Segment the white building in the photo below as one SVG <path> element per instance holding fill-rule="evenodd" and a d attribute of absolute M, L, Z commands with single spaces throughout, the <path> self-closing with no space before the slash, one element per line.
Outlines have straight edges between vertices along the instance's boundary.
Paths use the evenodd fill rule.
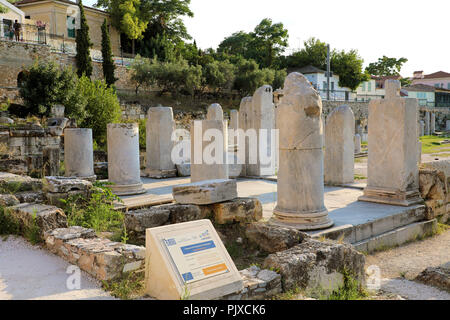
<path fill-rule="evenodd" d="M 300 72 L 309 80 L 314 87 L 320 94 L 323 100 L 327 100 L 327 78 L 326 71 L 320 69 L 313 66 L 307 66 L 302 68 L 291 70 L 290 71 Z M 352 93 L 351 89 L 344 87 L 339 87 L 339 76 L 332 73 L 330 79 L 330 100 L 347 101 L 352 99 Z"/>

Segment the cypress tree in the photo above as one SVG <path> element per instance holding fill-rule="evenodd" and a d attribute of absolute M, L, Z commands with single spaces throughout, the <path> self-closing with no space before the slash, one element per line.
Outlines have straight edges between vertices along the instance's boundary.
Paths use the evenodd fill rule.
<path fill-rule="evenodd" d="M 103 61 L 102 65 L 104 78 L 108 86 L 112 86 L 116 82 L 117 78 L 115 78 L 114 74 L 115 68 L 116 68 L 112 58 L 112 52 L 110 38 L 106 19 L 105 18 L 101 28 L 102 32 L 102 55 Z"/>
<path fill-rule="evenodd" d="M 81 0 L 79 0 L 78 4 L 80 12 L 80 29 L 77 30 L 76 35 L 76 52 L 77 50 L 76 58 L 77 74 L 80 78 L 83 74 L 89 78 L 91 77 L 93 68 L 91 59 L 90 54 L 90 49 L 93 45 L 90 40 L 89 33 L 89 29 L 85 15 L 83 5 Z"/>

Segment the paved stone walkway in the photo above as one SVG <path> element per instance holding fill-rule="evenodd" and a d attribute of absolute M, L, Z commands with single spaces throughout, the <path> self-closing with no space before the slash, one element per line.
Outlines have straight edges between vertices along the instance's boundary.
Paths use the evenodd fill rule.
<path fill-rule="evenodd" d="M 100 284 L 81 270 L 80 286 L 80 290 L 70 290 L 67 286 L 67 281 L 71 274 L 66 273 L 70 264 L 60 258 L 37 246 L 33 246 L 22 238 L 10 236 L 6 240 L 0 239 L 0 300 L 95 300 L 114 299 L 108 293 L 101 289 Z"/>

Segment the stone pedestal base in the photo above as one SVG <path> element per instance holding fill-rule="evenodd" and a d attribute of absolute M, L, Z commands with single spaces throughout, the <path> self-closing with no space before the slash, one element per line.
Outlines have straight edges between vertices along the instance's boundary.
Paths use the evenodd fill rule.
<path fill-rule="evenodd" d="M 93 176 L 79 177 L 75 177 L 75 178 L 88 181 L 93 183 L 94 182 L 97 180 L 97 176 L 95 175 L 91 175 Z"/>
<path fill-rule="evenodd" d="M 422 203 L 423 201 L 418 190 L 415 190 L 403 192 L 396 190 L 383 189 L 379 188 L 367 187 L 364 191 L 364 195 L 357 200 L 361 201 L 370 202 L 399 206 L 408 207 L 413 205 Z"/>
<path fill-rule="evenodd" d="M 150 178 L 155 179 L 159 179 L 172 178 L 177 176 L 177 169 L 167 170 L 154 170 L 146 169 L 144 172 L 144 176 Z"/>
<path fill-rule="evenodd" d="M 328 211 L 326 210 L 319 212 L 308 213 L 288 212 L 282 210 L 278 208 L 274 208 L 274 217 L 270 221 L 270 223 L 278 226 L 292 228 L 299 230 L 305 231 L 310 230 L 316 230 L 325 229 L 330 227 L 334 225 L 334 223 L 328 216 Z"/>
<path fill-rule="evenodd" d="M 118 196 L 122 196 L 133 195 L 142 194 L 146 193 L 146 191 L 143 187 L 142 183 L 138 184 L 126 185 L 110 185 L 109 187 L 114 194 Z"/>

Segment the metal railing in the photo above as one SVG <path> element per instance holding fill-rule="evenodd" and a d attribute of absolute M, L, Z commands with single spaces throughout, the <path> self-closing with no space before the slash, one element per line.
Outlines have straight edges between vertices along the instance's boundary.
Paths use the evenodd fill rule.
<path fill-rule="evenodd" d="M 39 27 L 35 25 L 21 23 L 18 32 L 18 41 L 23 42 L 33 43 L 46 44 L 49 36 L 50 36 L 46 31 L 45 27 Z M 13 26 L 15 22 L 8 23 L 4 20 L 0 22 L 0 39 L 4 40 L 17 41 L 16 33 Z"/>

